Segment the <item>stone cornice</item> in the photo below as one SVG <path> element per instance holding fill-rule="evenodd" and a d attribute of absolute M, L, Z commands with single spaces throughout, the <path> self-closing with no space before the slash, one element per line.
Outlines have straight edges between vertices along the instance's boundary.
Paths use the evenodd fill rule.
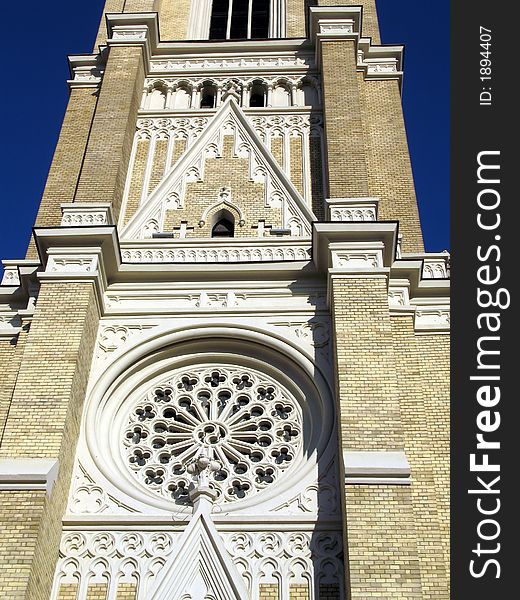
<path fill-rule="evenodd" d="M 270 39 L 268 52 L 263 40 L 244 40 L 161 42 L 159 34 L 159 22 L 157 13 L 136 13 L 106 14 L 108 37 L 107 46 L 138 46 L 143 48 L 146 76 L 159 75 L 163 72 L 175 72 L 182 73 L 199 71 L 203 74 L 212 68 L 210 62 L 218 61 L 213 70 L 232 73 L 237 70 L 266 71 L 308 70 L 309 59 L 314 49 L 318 68 L 322 44 L 327 41 L 353 40 L 358 69 L 364 73 L 365 79 L 372 80 L 402 79 L 403 47 L 398 45 L 373 45 L 370 38 L 361 38 L 362 18 L 362 8 L 358 6 L 336 7 L 309 7 L 309 39 Z M 102 46 L 100 55 L 69 56 L 72 77 L 68 84 L 72 87 L 94 87 L 98 85 L 106 62 L 106 46 Z M 210 61 L 203 67 L 197 67 L 201 62 Z"/>
<path fill-rule="evenodd" d="M 394 316 L 414 316 L 416 331 L 420 333 L 445 333 L 449 327 L 449 279 L 423 276 L 424 261 L 446 259 L 446 255 L 421 255 L 413 259 L 395 259 L 398 231 L 397 222 L 313 222 L 313 238 L 296 238 L 277 240 L 272 238 L 221 241 L 214 248 L 210 240 L 190 238 L 181 240 L 146 240 L 120 243 L 115 226 L 74 226 L 55 228 L 35 228 L 34 233 L 43 268 L 38 274 L 38 280 L 48 282 L 91 282 L 95 287 L 101 312 L 105 313 L 108 308 L 106 291 L 113 285 L 120 284 L 128 288 L 148 286 L 156 290 L 163 286 L 175 285 L 180 290 L 201 286 L 226 288 L 232 280 L 239 291 L 245 283 L 261 294 L 266 285 L 293 281 L 305 286 L 327 281 L 330 293 L 332 279 L 381 278 L 387 283 L 390 313 Z M 298 260 L 285 252 L 299 246 L 307 259 Z M 278 260 L 266 257 L 254 261 L 253 253 L 278 252 Z M 173 251 L 194 253 L 195 261 L 189 262 L 187 253 L 179 260 L 167 260 L 176 257 Z M 216 252 L 213 256 L 197 255 L 201 250 Z M 7 309 L 5 322 L 17 316 Z M 15 293 L 16 286 L 3 286 L 6 292 Z M 219 257 L 219 252 L 235 252 L 231 261 L 229 255 Z M 81 215 L 89 209 L 82 205 L 77 207 Z M 251 252 L 245 259 L 240 255 L 240 251 Z M 93 205 L 92 212 L 99 211 L 100 205 Z"/>
<path fill-rule="evenodd" d="M 106 52 L 99 53 L 101 54 L 77 55 L 69 55 L 68 60 L 71 77 L 67 82 L 70 89 L 85 88 L 90 88 L 97 89 L 101 83 L 106 61 Z"/>
<path fill-rule="evenodd" d="M 0 490 L 45 490 L 48 496 L 50 495 L 56 479 L 58 470 L 58 461 L 53 459 L 39 458 L 8 458 L 6 459 L 0 459 Z"/>
<path fill-rule="evenodd" d="M 3 260 L 4 273 L 0 287 L 0 339 L 14 339 L 20 333 L 25 323 L 31 321 L 38 292 L 38 287 L 36 275 L 40 265 L 39 261 L 24 259 L 20 260 Z"/>

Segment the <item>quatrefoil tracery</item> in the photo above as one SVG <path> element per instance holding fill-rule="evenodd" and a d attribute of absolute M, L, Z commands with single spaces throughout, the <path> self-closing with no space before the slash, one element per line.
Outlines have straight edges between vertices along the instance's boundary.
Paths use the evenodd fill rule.
<path fill-rule="evenodd" d="M 217 502 L 233 502 L 250 496 L 271 485 L 294 464 L 302 446 L 302 415 L 300 405 L 284 388 L 271 378 L 254 370 L 222 365 L 216 365 L 177 373 L 152 389 L 133 408 L 123 435 L 130 470 L 145 486 L 178 504 L 189 504 L 188 490 L 192 480 L 186 469 L 187 465 L 203 453 L 219 463 L 219 468 L 210 474 L 210 484 L 218 494 Z"/>

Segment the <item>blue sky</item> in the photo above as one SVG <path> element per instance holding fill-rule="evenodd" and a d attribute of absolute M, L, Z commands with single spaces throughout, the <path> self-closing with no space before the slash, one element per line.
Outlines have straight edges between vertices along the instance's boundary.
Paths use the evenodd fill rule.
<path fill-rule="evenodd" d="M 23 5 L 26 10 L 22 13 L 15 3 L 3 3 L 2 14 L 5 28 L 3 35 L 4 49 L 11 49 L 4 61 L 4 84 L 0 105 L 4 117 L 0 142 L 0 259 L 23 258 L 45 182 L 68 99 L 67 81 L 68 75 L 67 54 L 81 54 L 91 52 L 104 0 L 40 2 L 33 0 Z M 416 0 L 378 0 L 383 43 L 402 43 L 406 45 L 403 101 L 421 216 L 427 251 L 438 251 L 449 248 L 449 0 L 439 0 L 434 9 Z"/>

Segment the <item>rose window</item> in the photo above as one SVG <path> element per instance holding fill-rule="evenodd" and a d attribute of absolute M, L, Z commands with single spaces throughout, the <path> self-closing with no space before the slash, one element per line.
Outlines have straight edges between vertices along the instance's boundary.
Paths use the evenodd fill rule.
<path fill-rule="evenodd" d="M 287 390 L 273 379 L 255 370 L 220 365 L 179 372 L 150 389 L 133 407 L 123 435 L 127 464 L 137 479 L 149 489 L 179 504 L 189 504 L 189 490 L 192 483 L 193 464 L 202 456 L 208 457 L 216 467 L 209 474 L 210 484 L 217 493 L 217 502 L 234 502 L 258 493 L 275 482 L 296 463 L 302 447 L 302 415 L 300 406 Z"/>

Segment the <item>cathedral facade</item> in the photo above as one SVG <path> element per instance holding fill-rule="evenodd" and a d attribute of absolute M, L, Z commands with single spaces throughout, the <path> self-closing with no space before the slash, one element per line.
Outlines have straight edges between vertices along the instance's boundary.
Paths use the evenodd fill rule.
<path fill-rule="evenodd" d="M 5 261 L 0 296 L 0 559 L 0 598 L 12 600 L 447 600 L 449 564 L 449 255 L 424 252 L 401 105 L 403 47 L 380 43 L 375 2 L 280 0 L 107 0 L 92 54 L 70 56 L 70 99 L 26 258 Z"/>

